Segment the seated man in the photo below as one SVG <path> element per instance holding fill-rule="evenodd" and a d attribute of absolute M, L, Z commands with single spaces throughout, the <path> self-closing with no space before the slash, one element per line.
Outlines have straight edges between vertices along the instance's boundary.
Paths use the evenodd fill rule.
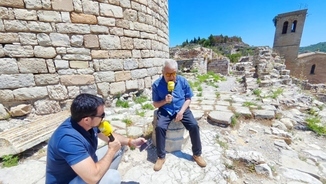
<path fill-rule="evenodd" d="M 159 171 L 164 163 L 166 154 L 165 147 L 166 131 L 170 123 L 174 118 L 176 122 L 177 121 L 181 121 L 185 127 L 189 132 L 191 140 L 192 146 L 193 158 L 199 166 L 204 167 L 206 166 L 206 162 L 201 156 L 202 150 L 200 137 L 199 128 L 198 124 L 191 111 L 189 107 L 193 94 L 191 90 L 190 86 L 187 80 L 183 77 L 176 74 L 178 67 L 177 62 L 173 60 L 167 60 L 164 65 L 162 70 L 163 76 L 158 79 L 153 83 L 152 88 L 152 98 L 154 107 L 158 108 L 157 115 L 157 125 L 155 129 L 156 137 L 156 142 L 157 152 L 158 158 L 154 166 L 154 171 Z M 175 85 L 173 91 L 169 92 L 167 85 L 168 85 L 169 81 L 173 81 Z"/>
<path fill-rule="evenodd" d="M 89 94 L 79 94 L 73 101 L 71 107 L 71 117 L 65 120 L 53 133 L 49 141 L 47 150 L 46 173 L 46 183 L 76 183 L 80 184 L 87 183 L 121 183 L 120 175 L 116 169 L 117 169 L 124 151 L 124 145 L 135 146 L 139 146 L 147 141 L 144 138 L 132 139 L 113 133 L 115 140 L 110 143 L 108 137 L 99 131 L 98 127 L 105 116 L 104 109 L 104 101 L 102 98 Z M 97 151 L 98 141 L 98 137 L 104 141 L 109 142 L 107 146 L 105 146 Z"/>

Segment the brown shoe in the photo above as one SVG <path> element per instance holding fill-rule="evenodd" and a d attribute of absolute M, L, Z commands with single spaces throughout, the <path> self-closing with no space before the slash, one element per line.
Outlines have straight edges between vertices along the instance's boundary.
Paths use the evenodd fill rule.
<path fill-rule="evenodd" d="M 154 171 L 158 171 L 161 170 L 162 167 L 165 161 L 165 158 L 158 158 L 154 166 Z"/>
<path fill-rule="evenodd" d="M 205 160 L 199 155 L 197 156 L 198 155 L 193 155 L 193 158 L 196 163 L 201 167 L 206 167 L 206 165 L 207 165 Z"/>

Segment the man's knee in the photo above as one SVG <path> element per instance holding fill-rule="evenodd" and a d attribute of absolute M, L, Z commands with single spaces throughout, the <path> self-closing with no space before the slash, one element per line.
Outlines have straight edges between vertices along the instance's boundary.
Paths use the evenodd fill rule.
<path fill-rule="evenodd" d="M 114 184 L 121 184 L 121 177 L 119 172 L 118 171 L 118 170 L 113 169 L 109 169 L 102 178 L 99 183 L 100 184 L 109 184 L 107 183 Z"/>

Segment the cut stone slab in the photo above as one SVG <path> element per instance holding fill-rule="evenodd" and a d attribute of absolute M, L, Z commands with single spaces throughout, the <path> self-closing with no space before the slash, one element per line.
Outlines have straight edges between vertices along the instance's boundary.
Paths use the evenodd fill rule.
<path fill-rule="evenodd" d="M 46 162 L 42 161 L 28 160 L 22 164 L 20 164 L 16 166 L 8 168 L 1 168 L 2 172 L 0 172 L 0 183 L 6 184 L 13 183 L 11 184 L 18 183 L 35 183 L 44 178 L 45 172 Z M 27 173 L 32 177 L 26 177 Z M 42 182 L 45 183 L 45 182 L 46 181 Z"/>
<path fill-rule="evenodd" d="M 290 183 L 293 184 L 300 184 L 304 183 L 315 184 L 322 184 L 322 182 L 318 180 L 309 174 L 297 170 L 284 167 L 281 167 L 281 174 L 285 177 L 294 180 L 298 181 L 296 182 L 294 181 Z"/>
<path fill-rule="evenodd" d="M 199 103 L 202 105 L 214 105 L 215 103 L 215 101 L 213 100 L 204 100 Z"/>
<path fill-rule="evenodd" d="M 200 110 L 191 110 L 195 119 L 198 120 L 202 118 L 204 114 L 204 111 Z"/>
<path fill-rule="evenodd" d="M 30 123 L 9 129 L 3 132 L 0 132 L 0 157 L 11 154 L 16 154 L 20 153 L 41 143 L 49 139 L 53 132 L 64 120 L 70 116 L 70 111 L 62 111 L 54 114 L 47 115 L 37 118 Z"/>
<path fill-rule="evenodd" d="M 257 119 L 271 119 L 275 118 L 275 113 L 274 111 L 266 110 L 253 110 L 254 117 Z"/>
<path fill-rule="evenodd" d="M 236 113 L 237 113 L 246 118 L 251 118 L 252 116 L 252 114 L 249 108 L 247 107 L 235 106 L 234 108 Z"/>
<path fill-rule="evenodd" d="M 230 125 L 231 121 L 231 119 L 234 114 L 229 112 L 215 111 L 210 111 L 208 115 L 208 119 L 212 121 L 212 123 L 217 124 L 221 124 Z"/>
<path fill-rule="evenodd" d="M 215 110 L 218 111 L 228 112 L 232 113 L 228 106 L 215 105 Z"/>
<path fill-rule="evenodd" d="M 318 173 L 318 167 L 316 166 L 311 165 L 299 159 L 292 158 L 287 156 L 281 156 L 281 160 L 282 166 L 287 168 L 294 169 L 298 171 L 306 173 L 316 177 L 320 177 L 320 175 Z"/>

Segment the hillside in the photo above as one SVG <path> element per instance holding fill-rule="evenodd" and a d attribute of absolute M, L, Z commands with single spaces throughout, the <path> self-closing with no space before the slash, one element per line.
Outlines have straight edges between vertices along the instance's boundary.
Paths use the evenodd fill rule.
<path fill-rule="evenodd" d="M 223 57 L 227 57 L 233 62 L 237 62 L 240 57 L 243 56 L 253 55 L 253 52 L 255 48 L 250 46 L 242 41 L 242 38 L 236 36 L 210 35 L 207 39 L 198 37 L 191 40 L 190 41 L 186 40 L 182 44 L 175 47 L 170 47 L 170 58 L 174 59 L 187 58 L 193 58 L 205 55 L 207 55 L 207 49 L 211 49 L 213 52 L 212 58 Z"/>
<path fill-rule="evenodd" d="M 300 47 L 299 49 L 299 53 L 313 52 L 315 51 L 326 52 L 326 42 L 322 42 L 308 46 L 304 47 Z"/>

